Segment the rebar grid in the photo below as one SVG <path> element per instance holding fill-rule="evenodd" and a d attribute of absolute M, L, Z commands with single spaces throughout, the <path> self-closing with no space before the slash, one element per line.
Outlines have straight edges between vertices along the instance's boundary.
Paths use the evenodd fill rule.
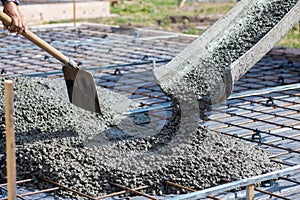
<path fill-rule="evenodd" d="M 226 106 L 220 107 L 211 111 L 216 116 L 212 115 L 209 119 L 211 122 L 215 121 L 219 123 L 211 123 L 210 128 L 213 130 L 218 130 L 223 132 L 234 127 L 250 131 L 250 133 L 244 133 L 244 131 L 237 135 L 241 137 L 244 137 L 262 134 L 270 136 L 279 137 L 281 142 L 283 139 L 290 140 L 295 142 L 299 142 L 298 136 L 299 128 L 299 122 L 298 118 L 300 113 L 298 108 L 300 105 L 300 101 L 298 94 L 294 95 L 290 94 L 288 98 L 291 99 L 295 99 L 292 101 L 287 99 L 285 92 L 278 94 L 283 98 L 277 97 L 272 98 L 273 103 L 269 104 L 270 98 L 266 96 L 253 96 L 251 100 L 244 98 L 235 99 L 233 103 L 229 100 Z M 292 132 L 289 136 L 278 134 L 279 130 Z M 252 128 L 262 126 L 263 123 L 264 128 Z M 278 141 L 273 138 L 272 143 Z M 240 103 L 235 103 L 238 99 Z M 264 137 L 259 140 L 263 141 Z M 256 98 L 260 100 L 252 100 Z M 265 124 L 269 125 L 266 128 Z"/>
<path fill-rule="evenodd" d="M 285 166 L 294 166 L 300 163 L 300 136 L 299 132 L 300 124 L 300 89 L 294 89 L 292 90 L 273 92 L 270 89 L 270 93 L 261 95 L 250 95 L 246 97 L 236 98 L 230 99 L 222 105 L 213 106 L 211 111 L 207 113 L 207 117 L 206 121 L 202 123 L 211 129 L 218 132 L 250 143 L 269 152 L 273 162 L 279 163 Z M 292 174 L 291 178 L 281 177 L 277 181 L 279 185 L 290 185 L 291 187 L 298 187 L 300 178 L 298 174 Z M 278 191 L 268 191 L 260 187 L 255 187 L 255 191 L 280 199 L 292 199 L 287 197 L 291 194 L 278 193 Z M 241 88 L 240 83 L 243 85 L 246 83 L 252 84 L 247 79 L 252 76 L 250 71 L 248 74 L 238 82 L 236 86 L 239 90 Z M 260 82 L 261 87 L 271 88 L 269 82 L 266 83 Z M 276 76 L 280 76 L 276 73 L 272 73 L 273 79 L 269 78 L 269 80 L 277 80 Z M 267 190 L 274 188 L 271 183 Z M 264 77 L 255 77 L 256 81 Z M 297 77 L 292 77 L 292 80 L 297 80 Z M 295 72 L 294 76 L 299 75 Z M 258 71 L 254 70 L 255 74 Z M 279 82 L 278 85 L 283 84 Z"/>

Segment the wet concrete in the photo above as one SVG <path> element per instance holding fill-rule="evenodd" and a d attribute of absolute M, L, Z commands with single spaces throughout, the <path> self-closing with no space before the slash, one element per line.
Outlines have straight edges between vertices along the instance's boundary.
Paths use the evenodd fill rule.
<path fill-rule="evenodd" d="M 157 75 L 159 84 L 164 91 L 175 98 L 184 99 L 194 96 L 202 102 L 210 103 L 214 102 L 215 96 L 218 96 L 219 88 L 226 86 L 225 73 L 225 69 L 230 67 L 230 64 L 236 60 L 251 48 L 282 19 L 287 12 L 299 1 L 295 0 L 275 0 L 269 0 L 265 1 L 258 1 L 251 3 L 246 13 L 234 20 L 234 23 L 227 27 L 226 30 L 219 35 L 202 49 L 198 46 L 198 50 L 190 49 L 191 55 L 182 58 L 178 57 L 180 62 L 176 63 L 178 66 L 178 71 L 171 67 L 162 68 L 162 67 L 155 70 Z M 160 74 L 166 74 L 163 76 Z"/>
<path fill-rule="evenodd" d="M 120 113 L 125 109 L 135 108 L 136 104 L 126 98 L 111 92 L 99 88 L 100 102 L 104 115 L 100 116 L 68 103 L 63 81 L 20 77 L 15 79 L 15 120 L 17 151 L 17 170 L 19 179 L 30 178 L 42 176 L 71 187 L 81 192 L 96 196 L 116 191 L 118 189 L 109 185 L 109 180 L 130 187 L 135 187 L 143 185 L 149 185 L 153 187 L 146 192 L 160 195 L 164 193 L 178 193 L 183 192 L 166 186 L 163 181 L 168 180 L 196 189 L 202 189 L 218 184 L 221 178 L 234 180 L 264 173 L 280 168 L 276 163 L 270 161 L 267 154 L 245 143 L 210 131 L 198 125 L 198 113 L 197 104 L 189 102 L 174 102 L 174 115 L 159 133 L 153 135 L 133 136 L 125 129 L 115 129 L 124 123 L 128 123 L 128 117 L 121 117 Z M 0 154 L 4 152 L 4 138 L 5 132 L 3 106 L 1 106 L 1 130 Z M 5 164 L 2 160 L 0 167 L 0 178 L 5 177 Z M 77 196 L 60 190 L 59 195 L 76 197 Z M 126 139 L 107 137 L 108 136 L 120 135 Z M 3 97 L 3 78 L 1 84 L 1 92 Z M 40 182 L 35 187 L 45 187 Z M 4 105 L 2 98 L 0 104 Z M 146 117 L 141 115 L 142 120 Z"/>

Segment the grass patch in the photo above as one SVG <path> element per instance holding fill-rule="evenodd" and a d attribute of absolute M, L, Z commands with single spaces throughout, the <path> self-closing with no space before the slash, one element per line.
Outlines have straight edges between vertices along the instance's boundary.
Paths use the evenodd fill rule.
<path fill-rule="evenodd" d="M 292 29 L 277 45 L 279 46 L 295 48 L 300 48 L 300 23 Z"/>
<path fill-rule="evenodd" d="M 227 2 L 223 3 L 199 3 L 199 8 L 196 13 L 203 14 L 207 14 L 205 15 L 212 14 L 224 14 L 228 12 L 235 4 L 234 2 Z"/>
<path fill-rule="evenodd" d="M 193 27 L 186 29 L 181 32 L 185 34 L 200 35 L 204 32 L 205 32 L 205 30 L 199 29 L 197 29 Z"/>
<path fill-rule="evenodd" d="M 129 24 L 135 26 L 153 26 L 157 25 L 157 20 L 161 19 L 162 20 L 167 16 L 171 14 L 174 9 L 177 8 L 177 3 L 173 0 L 163 0 L 165 1 L 157 0 L 149 0 L 145 1 L 139 0 L 133 1 L 126 1 L 122 4 L 110 8 L 112 14 L 117 14 L 118 16 L 111 19 L 111 23 L 114 25 L 120 25 Z M 125 20 L 120 20 L 120 18 L 127 19 Z"/>
<path fill-rule="evenodd" d="M 170 29 L 170 25 L 169 16 L 193 16 L 225 13 L 229 10 L 235 5 L 235 1 L 227 3 L 207 3 L 191 2 L 187 2 L 183 8 L 178 8 L 178 1 L 172 0 L 134 0 L 130 1 L 124 1 L 124 3 L 111 7 L 111 13 L 118 16 L 105 20 L 100 18 L 96 19 L 90 19 L 87 21 L 98 23 L 108 23 L 112 25 L 122 25 L 129 24 L 136 27 L 143 26 L 160 26 L 161 28 Z"/>

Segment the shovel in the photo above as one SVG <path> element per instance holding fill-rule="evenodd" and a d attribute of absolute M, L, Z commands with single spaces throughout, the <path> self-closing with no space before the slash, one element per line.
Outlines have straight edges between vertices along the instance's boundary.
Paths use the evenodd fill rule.
<path fill-rule="evenodd" d="M 22 33 L 23 36 L 27 38 L 27 39 L 47 52 L 63 64 L 62 68 L 67 88 L 70 102 L 81 108 L 97 113 L 101 113 L 95 83 L 93 76 L 89 73 L 83 70 L 79 69 L 78 65 L 70 58 L 69 58 L 64 55 L 59 51 L 43 40 L 30 31 L 28 30 Z M 0 12 L 0 20 L 6 25 L 11 25 L 11 18 L 3 12 Z"/>

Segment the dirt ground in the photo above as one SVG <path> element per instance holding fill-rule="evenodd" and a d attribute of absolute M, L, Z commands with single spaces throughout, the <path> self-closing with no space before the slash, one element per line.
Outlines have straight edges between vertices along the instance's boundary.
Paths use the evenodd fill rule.
<path fill-rule="evenodd" d="M 178 7 L 175 11 L 174 13 L 178 13 L 180 14 L 176 15 L 176 14 L 169 16 L 172 30 L 181 32 L 187 29 L 192 28 L 198 29 L 200 30 L 204 30 L 208 28 L 212 25 L 219 19 L 224 16 L 229 9 L 235 5 L 235 3 L 229 2 L 225 3 L 209 2 L 205 2 L 200 1 L 196 2 L 191 2 L 185 3 L 183 7 Z M 191 15 L 182 15 L 179 13 L 190 13 L 194 13 Z"/>

